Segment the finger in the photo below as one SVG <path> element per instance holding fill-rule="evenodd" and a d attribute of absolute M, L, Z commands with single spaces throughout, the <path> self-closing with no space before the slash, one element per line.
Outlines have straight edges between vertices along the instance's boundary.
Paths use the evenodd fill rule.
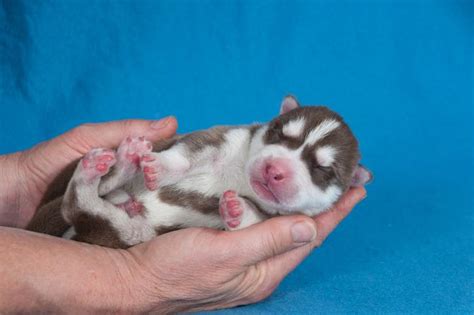
<path fill-rule="evenodd" d="M 303 246 L 269 259 L 267 264 L 271 274 L 274 274 L 276 277 L 275 281 L 281 281 L 284 277 L 298 266 L 311 252 L 314 247 L 320 246 L 324 240 L 351 211 L 356 204 L 366 197 L 366 190 L 362 187 L 357 187 L 349 190 L 338 203 L 336 203 L 330 211 L 321 214 L 315 217 L 318 233 L 316 239 L 310 244 Z"/>
<path fill-rule="evenodd" d="M 349 190 L 329 211 L 325 212 L 314 217 L 317 226 L 318 232 L 317 238 L 315 242 L 314 241 L 314 246 L 319 246 L 326 238 L 336 227 L 351 211 L 355 205 L 366 197 L 366 191 L 364 187 L 354 187 Z"/>
<path fill-rule="evenodd" d="M 42 143 L 41 143 L 23 154 L 25 168 L 29 170 L 36 170 L 36 172 L 45 182 L 44 187 L 49 184 L 48 180 L 54 179 L 62 170 L 71 165 L 94 147 L 102 147 L 113 148 L 118 146 L 123 139 L 130 135 L 135 136 L 143 136 L 152 141 L 156 141 L 170 137 L 175 134 L 177 126 L 176 118 L 172 117 L 168 117 L 157 121 L 135 120 L 127 120 L 96 124 L 87 124 L 73 129 L 58 137 Z"/>
<path fill-rule="evenodd" d="M 252 226 L 245 229 L 228 233 L 235 238 L 236 248 L 242 256 L 247 259 L 247 263 L 251 264 L 283 254 L 291 250 L 305 245 L 305 242 L 295 242 L 292 228 L 296 227 L 296 223 L 309 223 L 308 218 L 303 216 L 295 216 L 291 217 L 277 217 Z M 314 222 L 316 226 L 309 224 L 314 230 L 306 231 L 306 236 L 315 236 L 309 248 L 319 246 L 322 242 L 329 234 L 348 214 L 357 203 L 365 197 L 367 191 L 362 187 L 352 188 L 329 211 L 314 217 Z M 274 268 L 279 269 L 279 274 L 286 274 L 295 268 L 308 253 L 308 249 L 301 249 L 298 255 L 292 256 L 292 253 L 288 253 L 282 258 L 275 258 Z M 305 226 L 299 225 L 296 230 Z"/>
<path fill-rule="evenodd" d="M 159 140 L 169 138 L 175 134 L 177 127 L 177 120 L 173 117 L 168 117 L 157 121 L 137 120 L 126 120 L 102 123 L 94 124 L 87 124 L 74 129 L 62 136 L 63 140 L 82 150 L 86 152 L 95 147 L 100 147 L 113 148 L 118 146 L 125 137 L 132 136 L 143 136 L 148 140 L 155 142 Z"/>
<path fill-rule="evenodd" d="M 255 264 L 259 262 L 312 242 L 316 239 L 316 227 L 315 223 L 311 218 L 304 216 L 283 216 L 270 219 L 241 230 L 226 233 L 222 241 L 228 245 L 233 247 L 233 259 L 239 260 L 238 263 L 247 266 Z"/>

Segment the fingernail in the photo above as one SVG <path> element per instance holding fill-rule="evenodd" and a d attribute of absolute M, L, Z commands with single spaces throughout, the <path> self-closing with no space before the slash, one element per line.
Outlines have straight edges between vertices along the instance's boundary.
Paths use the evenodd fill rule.
<path fill-rule="evenodd" d="M 308 243 L 316 239 L 316 231 L 313 225 L 312 225 L 307 222 L 303 221 L 301 222 L 295 223 L 291 228 L 291 232 L 293 240 L 296 243 Z"/>
<path fill-rule="evenodd" d="M 152 129 L 161 129 L 165 127 L 170 123 L 171 119 L 171 117 L 168 117 L 161 119 L 157 121 L 152 122 L 150 126 L 151 126 Z"/>

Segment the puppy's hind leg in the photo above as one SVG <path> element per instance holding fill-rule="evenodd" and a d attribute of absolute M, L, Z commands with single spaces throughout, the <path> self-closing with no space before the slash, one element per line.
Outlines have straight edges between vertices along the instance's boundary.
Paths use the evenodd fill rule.
<path fill-rule="evenodd" d="M 77 240 L 101 245 L 111 247 L 120 247 L 124 248 L 149 239 L 155 235 L 154 231 L 146 228 L 145 218 L 141 216 L 130 218 L 127 212 L 108 201 L 99 197 L 99 186 L 101 179 L 116 162 L 115 154 L 113 151 L 104 149 L 93 149 L 80 161 L 66 191 L 62 208 L 63 215 L 68 222 L 73 225 L 77 234 L 72 238 Z"/>
<path fill-rule="evenodd" d="M 120 187 L 131 180 L 137 173 L 140 169 L 140 162 L 143 156 L 150 153 L 152 149 L 152 144 L 143 137 L 128 137 L 123 140 L 117 150 L 116 157 L 117 161 L 109 173 L 103 177 L 99 185 L 99 195 L 103 196 Z"/>

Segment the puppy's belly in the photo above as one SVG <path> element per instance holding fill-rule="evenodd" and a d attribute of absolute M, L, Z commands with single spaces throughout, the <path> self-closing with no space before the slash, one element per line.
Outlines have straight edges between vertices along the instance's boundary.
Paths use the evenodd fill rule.
<path fill-rule="evenodd" d="M 158 197 L 159 193 L 146 191 L 140 194 L 138 194 L 136 198 L 141 202 L 146 210 L 144 214 L 148 223 L 157 229 L 164 227 L 177 226 L 182 228 L 189 227 L 204 227 L 220 229 L 225 228 L 218 212 L 218 204 L 212 212 L 205 212 L 194 209 L 195 208 L 165 202 Z"/>

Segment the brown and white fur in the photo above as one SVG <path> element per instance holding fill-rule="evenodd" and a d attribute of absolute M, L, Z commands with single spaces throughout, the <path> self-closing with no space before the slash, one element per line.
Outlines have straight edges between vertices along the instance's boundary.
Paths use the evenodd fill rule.
<path fill-rule="evenodd" d="M 61 202 L 61 215 L 70 227 L 63 237 L 105 246 L 125 248 L 148 240 L 160 234 L 187 227 L 206 227 L 231 230 L 240 229 L 259 222 L 271 216 L 297 213 L 315 215 L 330 208 L 350 186 L 363 185 L 371 179 L 371 173 L 358 164 L 360 157 L 357 141 L 341 117 L 327 108 L 319 106 L 301 107 L 293 96 L 287 96 L 282 102 L 279 116 L 267 124 L 231 127 L 218 127 L 177 137 L 157 144 L 153 147 L 145 138 L 126 138 L 116 151 L 98 148 L 90 151 L 78 164 Z M 29 228 L 44 233 L 34 222 Z"/>

